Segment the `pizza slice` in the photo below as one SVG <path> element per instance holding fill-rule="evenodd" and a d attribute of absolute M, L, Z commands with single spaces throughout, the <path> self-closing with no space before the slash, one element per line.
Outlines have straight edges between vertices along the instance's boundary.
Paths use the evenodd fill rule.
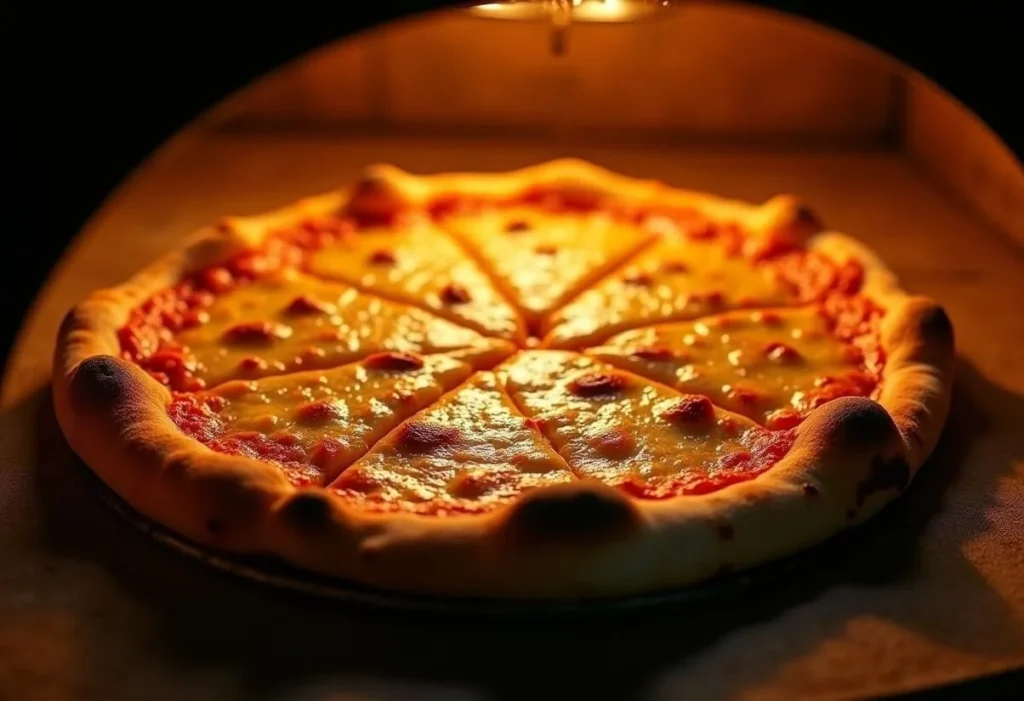
<path fill-rule="evenodd" d="M 471 211 L 455 212 L 443 219 L 443 225 L 463 242 L 467 250 L 474 251 L 480 262 L 491 274 L 497 284 L 518 307 L 531 327 L 620 265 L 653 240 L 652 233 L 612 213 L 599 210 L 560 212 L 542 208 L 509 204 L 499 206 L 475 208 Z"/>
<path fill-rule="evenodd" d="M 871 317 L 857 335 L 845 335 L 823 307 L 818 305 L 801 308 L 731 312 L 691 322 L 661 325 L 625 332 L 608 340 L 603 346 L 590 349 L 586 353 L 604 361 L 688 393 L 705 395 L 718 405 L 751 418 L 771 428 L 789 428 L 798 424 L 811 410 L 839 396 L 870 396 L 878 386 L 881 363 Z"/>
<path fill-rule="evenodd" d="M 360 502 L 378 508 L 437 513 L 441 511 L 464 512 L 488 509 L 498 502 L 510 500 L 526 489 L 572 480 L 573 476 L 564 460 L 555 453 L 531 420 L 523 416 L 508 396 L 495 373 L 481 371 L 460 387 L 446 395 L 434 406 L 421 412 L 394 430 L 330 485 L 341 494 L 360 498 Z"/>
<path fill-rule="evenodd" d="M 308 271 L 324 278 L 341 281 L 394 300 L 424 308 L 442 317 L 486 335 L 521 342 L 525 337 L 525 329 L 518 314 L 477 265 L 453 239 L 423 216 L 404 216 L 384 223 L 361 226 L 353 233 L 339 238 L 333 243 L 310 254 L 307 264 Z"/>
<path fill-rule="evenodd" d="M 734 227 L 696 226 L 681 234 L 677 231 L 667 231 L 657 243 L 625 266 L 547 318 L 542 327 L 545 347 L 570 349 L 598 344 L 612 335 L 633 328 L 654 324 L 695 319 L 733 309 L 791 306 L 820 300 L 831 291 L 855 292 L 861 281 L 859 267 L 853 263 L 840 266 L 817 253 L 800 250 L 774 250 L 759 239 L 745 235 Z"/>
<path fill-rule="evenodd" d="M 355 363 L 323 371 L 309 371 L 254 380 L 233 380 L 205 392 L 175 395 L 170 407 L 171 418 L 182 431 L 216 451 L 252 457 L 278 464 L 296 485 L 324 485 L 400 422 L 438 399 L 444 392 L 466 379 L 472 372 L 472 366 L 454 357 L 443 355 L 424 356 L 408 353 L 380 352 Z"/>
<path fill-rule="evenodd" d="M 768 431 L 744 417 L 718 408 L 705 395 L 682 393 L 592 358 L 567 351 L 536 350 L 518 354 L 497 369 L 505 381 L 510 395 L 523 412 L 533 419 L 572 469 L 580 478 L 595 478 L 640 496 L 653 498 L 705 493 L 752 478 L 771 467 L 787 452 L 793 440 L 792 431 Z"/>
<path fill-rule="evenodd" d="M 512 343 L 488 338 L 417 308 L 363 293 L 351 286 L 318 279 L 287 268 L 220 292 L 215 284 L 217 268 L 206 272 L 184 302 L 179 297 L 167 303 L 172 309 L 182 305 L 182 312 L 173 314 L 143 312 L 122 329 L 122 345 L 142 366 L 174 389 L 201 389 L 234 379 L 251 379 L 289 372 L 330 367 L 348 363 L 378 351 L 428 353 L 477 350 L 478 358 L 464 354 L 467 361 L 487 365 L 510 355 L 514 349 Z"/>

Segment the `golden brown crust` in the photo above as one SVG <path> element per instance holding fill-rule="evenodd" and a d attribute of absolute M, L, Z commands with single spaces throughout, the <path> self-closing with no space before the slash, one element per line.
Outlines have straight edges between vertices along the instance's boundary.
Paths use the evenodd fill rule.
<path fill-rule="evenodd" d="M 171 397 L 166 389 L 133 364 L 110 355 L 94 355 L 76 365 L 65 381 L 55 383 L 55 401 L 58 418 L 71 445 L 111 488 L 145 514 L 191 538 L 220 548 L 248 550 L 259 548 L 270 506 L 291 487 L 282 474 L 271 466 L 245 458 L 216 454 L 179 432 L 170 419 L 165 408 Z"/>
<path fill-rule="evenodd" d="M 949 410 L 955 360 L 955 341 L 953 327 L 944 309 L 933 300 L 924 297 L 907 295 L 899 286 L 898 281 L 874 253 L 858 242 L 842 234 L 826 233 L 812 238 L 810 246 L 841 262 L 850 259 L 857 260 L 865 270 L 863 292 L 887 310 L 881 326 L 881 344 L 886 354 L 880 402 L 893 418 L 903 438 L 912 472 L 916 473 L 937 443 Z"/>
<path fill-rule="evenodd" d="M 758 234 L 770 232 L 788 233 L 801 242 L 823 229 L 816 214 L 796 196 L 789 194 L 777 195 L 759 206 L 738 200 L 670 187 L 659 181 L 627 177 L 579 159 L 563 158 L 505 173 L 450 173 L 419 177 L 384 163 L 368 167 L 362 180 L 355 186 L 349 208 L 359 213 L 372 214 L 377 211 L 387 211 L 398 202 L 421 207 L 437 196 L 453 193 L 473 197 L 501 199 L 514 197 L 533 187 L 546 187 L 588 194 L 597 201 L 605 199 L 683 209 L 692 209 L 711 221 L 737 223 Z"/>
<path fill-rule="evenodd" d="M 55 357 L 55 403 L 59 421 L 74 450 L 120 495 L 146 515 L 200 543 L 238 553 L 270 553 L 309 570 L 397 590 L 496 597 L 575 597 L 632 595 L 686 585 L 728 570 L 744 568 L 795 552 L 869 517 L 904 489 L 934 447 L 948 411 L 953 368 L 953 334 L 947 315 L 933 301 L 903 294 L 894 277 L 869 250 L 840 234 L 817 234 L 819 221 L 792 197 L 778 196 L 761 207 L 672 189 L 656 182 L 626 178 L 579 161 L 558 161 L 502 175 L 458 174 L 418 178 L 386 165 L 371 168 L 350 199 L 342 192 L 312 198 L 262 217 L 230 219 L 200 234 L 120 287 L 95 293 L 70 312 L 60 330 Z M 815 410 L 797 430 L 795 446 L 779 464 L 757 478 L 705 495 L 641 502 L 602 484 L 583 481 L 533 490 L 504 508 L 482 515 L 443 518 L 366 512 L 320 488 L 295 488 L 270 464 L 218 454 L 180 433 L 165 413 L 171 394 L 138 367 L 120 359 L 116 332 L 136 304 L 195 270 L 222 260 L 243 246 L 257 244 L 269 227 L 346 206 L 371 212 L 400 202 L 421 204 L 434 194 L 455 191 L 501 197 L 536 183 L 566 183 L 633 199 L 696 208 L 715 220 L 739 220 L 758 230 L 788 230 L 831 257 L 858 259 L 866 270 L 865 293 L 887 309 L 880 336 L 887 357 L 880 400 L 839 398 Z"/>

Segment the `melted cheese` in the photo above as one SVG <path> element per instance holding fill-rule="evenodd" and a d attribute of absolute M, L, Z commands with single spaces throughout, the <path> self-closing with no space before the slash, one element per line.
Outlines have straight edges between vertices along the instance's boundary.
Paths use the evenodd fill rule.
<path fill-rule="evenodd" d="M 704 319 L 697 322 L 662 325 L 629 331 L 612 338 L 603 346 L 590 349 L 587 354 L 686 392 L 706 395 L 719 405 L 764 423 L 776 412 L 787 408 L 803 415 L 813 407 L 813 399 L 828 378 L 841 378 L 861 371 L 859 352 L 831 335 L 824 316 L 815 307 L 766 311 L 739 311 Z"/>
<path fill-rule="evenodd" d="M 207 310 L 210 321 L 180 334 L 176 340 L 188 348 L 196 363 L 195 375 L 211 386 L 235 378 L 255 378 L 299 370 L 332 367 L 350 362 L 374 352 L 383 351 L 434 353 L 477 348 L 483 356 L 492 357 L 496 344 L 474 331 L 454 324 L 422 310 L 361 293 L 351 286 L 319 280 L 293 271 L 286 272 L 242 286 L 220 297 Z"/>
<path fill-rule="evenodd" d="M 538 422 L 545 434 L 577 475 L 599 479 L 609 484 L 675 477 L 691 472 L 701 475 L 713 473 L 729 454 L 745 450 L 745 434 L 758 428 L 748 420 L 715 408 L 703 419 L 676 422 L 670 418 L 685 396 L 667 387 L 657 385 L 592 358 L 565 351 L 528 351 L 520 354 L 498 369 L 505 379 L 509 393 L 520 408 Z M 573 387 L 593 377 L 613 379 L 606 392 L 591 382 L 590 391 L 581 392 Z"/>
<path fill-rule="evenodd" d="M 553 348 L 578 348 L 593 344 L 623 330 L 651 324 L 693 319 L 734 308 L 778 306 L 790 303 L 791 296 L 774 278 L 772 269 L 766 266 L 756 267 L 742 257 L 729 255 L 725 247 L 717 240 L 695 240 L 669 236 L 646 251 L 630 264 L 585 292 L 546 320 L 545 346 Z"/>
<path fill-rule="evenodd" d="M 368 362 L 352 364 L 321 372 L 306 372 L 254 381 L 233 380 L 199 396 L 203 398 L 221 397 L 223 406 L 216 414 L 222 432 L 213 437 L 214 446 L 234 447 L 230 452 L 252 453 L 252 457 L 267 457 L 265 445 L 281 445 L 295 449 L 290 455 L 309 466 L 302 473 L 319 483 L 330 480 L 401 421 L 439 398 L 443 392 L 464 380 L 471 372 L 470 366 L 445 356 L 424 356 L 420 368 L 390 369 L 375 366 Z"/>
<path fill-rule="evenodd" d="M 445 220 L 446 228 L 463 240 L 469 250 L 476 251 L 483 264 L 531 323 L 536 322 L 622 263 L 652 240 L 652 234 L 636 226 L 618 221 L 609 214 L 556 214 L 529 207 L 502 207 L 471 214 L 457 215 Z"/>
<path fill-rule="evenodd" d="M 816 308 L 800 307 L 799 285 L 824 284 L 836 276 L 813 267 L 787 271 L 734 254 L 741 238 L 688 238 L 623 221 L 608 213 L 553 212 L 527 206 L 508 206 L 449 216 L 444 231 L 424 220 L 362 230 L 309 254 L 307 271 L 286 270 L 233 289 L 194 309 L 185 302 L 193 326 L 175 336 L 160 328 L 168 362 L 187 369 L 213 390 L 176 396 L 168 411 L 183 431 L 221 452 L 248 455 L 280 465 L 295 483 L 327 485 L 366 508 L 435 514 L 483 511 L 537 486 L 594 477 L 643 499 L 710 492 L 761 473 L 786 455 L 796 434 L 788 429 L 817 404 L 844 393 L 871 393 L 876 380 L 853 345 L 838 340 Z M 514 352 L 538 343 L 526 337 L 527 324 L 549 349 Z M 497 371 L 473 373 L 507 360 Z"/>
<path fill-rule="evenodd" d="M 519 316 L 472 259 L 450 237 L 427 222 L 414 221 L 401 228 L 370 228 L 344 238 L 337 243 L 312 254 L 307 269 L 321 277 L 345 282 L 396 300 L 424 307 L 443 317 L 487 335 L 510 340 L 521 340 L 526 336 Z"/>
<path fill-rule="evenodd" d="M 573 479 L 569 469 L 532 424 L 516 408 L 493 373 L 477 373 L 469 382 L 447 395 L 436 405 L 421 412 L 391 433 L 342 475 L 332 486 L 351 493 L 368 494 L 383 502 L 447 502 L 469 500 L 482 504 L 511 498 L 525 489 Z"/>

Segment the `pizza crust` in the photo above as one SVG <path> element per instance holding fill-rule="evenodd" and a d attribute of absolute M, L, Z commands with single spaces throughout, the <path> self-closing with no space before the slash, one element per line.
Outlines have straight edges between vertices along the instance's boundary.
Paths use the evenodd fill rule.
<path fill-rule="evenodd" d="M 375 166 L 354 189 L 314 197 L 261 217 L 232 218 L 194 236 L 183 245 L 117 288 L 96 292 L 69 312 L 60 329 L 55 357 L 54 398 L 58 420 L 71 446 L 114 491 L 147 516 L 201 544 L 233 553 L 274 555 L 308 570 L 390 589 L 444 595 L 520 598 L 608 597 L 634 595 L 683 586 L 719 574 L 748 567 L 798 551 L 870 517 L 904 489 L 935 446 L 949 409 L 954 357 L 953 329 L 943 310 L 931 300 L 902 293 L 893 274 L 865 247 L 842 234 L 822 233 L 815 217 L 792 196 L 780 196 L 759 207 L 619 176 L 580 161 L 563 160 L 501 175 L 459 174 L 419 178 L 387 166 Z M 856 258 L 866 269 L 864 292 L 887 308 L 880 337 L 887 358 L 880 401 L 851 397 L 834 400 L 814 410 L 798 428 L 796 444 L 782 461 L 757 478 L 705 495 L 641 502 L 598 482 L 584 480 L 530 491 L 508 506 L 486 514 L 446 518 L 365 512 L 319 488 L 295 488 L 274 466 L 247 458 L 216 453 L 181 433 L 166 414 L 171 393 L 139 367 L 120 358 L 116 333 L 136 305 L 195 271 L 223 261 L 241 249 L 259 243 L 270 228 L 339 209 L 393 206 L 392 197 L 413 205 L 447 190 L 502 197 L 539 183 L 566 183 L 619 197 L 693 207 L 718 220 L 739 220 L 759 232 L 789 229 L 814 248 L 839 259 Z"/>
<path fill-rule="evenodd" d="M 754 235 L 765 235 L 770 232 L 789 233 L 801 242 L 822 229 L 817 214 L 793 194 L 776 195 L 758 206 L 738 200 L 670 187 L 659 181 L 627 177 L 579 159 L 563 158 L 505 173 L 450 173 L 427 176 L 413 175 L 387 163 L 368 167 L 361 181 L 355 186 L 349 207 L 361 212 L 372 213 L 391 210 L 404 205 L 423 206 L 439 195 L 454 193 L 464 196 L 499 200 L 513 197 L 530 188 L 548 187 L 598 199 L 694 210 L 715 223 L 738 223 Z"/>

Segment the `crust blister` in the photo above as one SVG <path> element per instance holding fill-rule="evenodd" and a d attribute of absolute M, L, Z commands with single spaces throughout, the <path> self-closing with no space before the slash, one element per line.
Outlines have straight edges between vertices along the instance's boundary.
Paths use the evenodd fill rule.
<path fill-rule="evenodd" d="M 622 492 L 594 480 L 581 480 L 527 492 L 508 510 L 502 525 L 504 534 L 518 547 L 537 548 L 593 545 L 623 538 L 639 533 L 642 523 L 642 516 L 635 504 Z"/>
<path fill-rule="evenodd" d="M 251 459 L 217 454 L 177 432 L 164 410 L 170 393 L 140 369 L 111 355 L 118 352 L 116 331 L 136 303 L 199 269 L 222 261 L 242 248 L 260 243 L 269 229 L 317 215 L 338 213 L 349 198 L 344 190 L 313 197 L 260 217 L 234 217 L 196 236 L 119 287 L 97 292 L 70 312 L 61 327 L 55 359 L 55 402 L 60 423 L 73 447 L 115 491 L 147 515 L 197 541 L 241 553 L 269 551 L 310 570 L 357 579 L 389 588 L 489 596 L 628 595 L 680 586 L 714 575 L 725 565 L 740 569 L 803 548 L 868 516 L 905 488 L 936 442 L 948 410 L 953 360 L 953 329 L 943 310 L 930 300 L 907 297 L 876 256 L 857 242 L 835 233 L 818 234 L 821 221 L 794 196 L 779 196 L 760 206 L 670 188 L 656 181 L 627 178 L 579 160 L 566 159 L 503 174 L 452 174 L 419 178 L 387 165 L 372 166 L 354 191 L 356 207 L 391 207 L 398 199 L 416 207 L 435 195 L 458 191 L 485 196 L 508 196 L 535 185 L 574 183 L 615 197 L 697 209 L 713 220 L 743 222 L 758 230 L 786 231 L 826 254 L 859 261 L 865 268 L 864 292 L 887 308 L 881 338 L 887 357 L 880 403 L 858 398 L 835 399 L 811 413 L 799 428 L 796 444 L 782 461 L 758 478 L 705 495 L 649 502 L 632 500 L 609 487 L 581 482 L 536 489 L 501 511 L 447 519 L 365 513 L 319 489 L 296 490 L 275 468 Z"/>
<path fill-rule="evenodd" d="M 292 487 L 280 472 L 271 466 L 245 457 L 216 454 L 178 432 L 165 411 L 171 393 L 133 364 L 112 356 L 89 356 L 73 367 L 66 380 L 56 384 L 54 397 L 58 419 L 73 448 L 107 484 L 145 514 L 194 539 L 220 547 L 247 549 L 259 547 L 260 536 L 272 503 Z"/>

